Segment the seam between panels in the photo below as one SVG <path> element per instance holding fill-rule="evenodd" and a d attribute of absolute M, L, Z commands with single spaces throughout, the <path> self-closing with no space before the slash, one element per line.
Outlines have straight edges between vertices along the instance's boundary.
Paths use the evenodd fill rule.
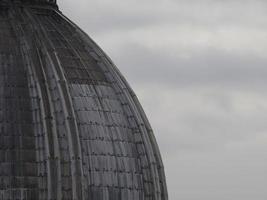
<path fill-rule="evenodd" d="M 39 45 L 40 47 L 45 46 L 39 43 L 42 41 L 38 41 L 35 31 L 35 24 L 32 19 L 31 15 L 28 11 L 24 10 L 27 16 L 33 23 L 32 27 L 31 27 L 34 44 L 28 45 L 26 35 L 24 31 L 21 26 L 21 34 L 23 35 L 25 42 L 25 52 L 27 52 L 24 58 L 29 60 L 28 67 L 30 72 L 31 71 L 33 75 L 34 73 L 34 77 L 38 77 L 35 80 L 40 101 L 39 103 L 41 108 L 41 116 L 43 124 L 43 129 L 45 137 L 47 166 L 48 172 L 48 199 L 61 199 L 62 196 L 61 191 L 61 186 L 62 182 L 61 177 L 60 158 L 59 147 L 59 143 L 57 135 L 55 118 L 51 95 L 49 91 L 48 81 L 47 76 L 44 69 L 43 61 L 40 55 L 41 51 L 38 46 Z M 39 77 L 34 69 L 38 66 L 34 66 L 34 62 L 26 57 L 27 54 L 31 54 L 31 51 L 36 53 L 36 63 L 41 68 Z M 21 15 L 22 20 L 25 17 Z M 49 104 L 46 107 L 45 104 Z"/>
<path fill-rule="evenodd" d="M 20 26 L 15 23 L 14 22 L 16 17 L 17 17 L 15 13 L 13 8 L 11 11 L 12 16 L 9 21 L 11 26 L 14 31 L 15 36 L 20 47 L 19 51 L 20 51 L 23 63 L 23 65 L 27 71 L 27 82 L 29 89 L 30 101 L 32 105 L 33 101 L 31 97 L 31 95 L 35 94 L 34 87 L 36 82 L 35 81 L 33 75 L 32 77 L 32 72 L 29 65 L 29 59 L 26 54 L 27 54 L 27 49 L 25 39 L 21 30 L 21 26 Z M 33 126 L 34 136 L 34 141 L 36 153 L 35 154 L 35 161 L 37 165 L 37 172 L 36 176 L 34 176 L 37 180 L 37 188 L 33 188 L 38 191 L 38 196 L 39 194 L 39 190 L 40 190 L 39 186 L 40 176 L 39 177 L 40 164 L 45 160 L 41 160 L 42 156 L 44 159 L 44 155 L 41 156 L 41 152 L 42 150 L 38 148 L 39 143 L 43 141 L 39 139 L 38 133 L 40 130 L 38 129 L 36 121 L 32 122 Z M 31 106 L 32 110 L 32 117 L 34 117 L 34 111 L 32 107 Z M 26 197 L 27 199 L 27 195 L 26 193 Z M 40 113 L 40 108 L 39 111 Z"/>
<path fill-rule="evenodd" d="M 73 46 L 59 29 L 53 24 L 53 26 L 57 32 L 61 35 L 68 44 L 69 47 L 71 48 L 78 58 L 84 69 L 86 69 L 86 66 L 84 62 L 83 62 L 81 57 L 80 55 Z M 99 96 L 99 92 L 97 90 L 94 85 L 93 83 L 92 85 L 91 85 L 95 93 L 98 94 L 97 96 Z M 99 103 L 101 106 L 104 111 L 104 108 L 100 99 L 98 98 Z M 90 76 L 90 75 L 88 71 L 86 70 L 86 72 L 88 76 L 89 78 Z M 116 158 L 116 164 L 118 169 L 118 161 Z M 117 177 L 118 184 L 120 182 L 119 177 Z M 115 149 L 114 144 L 112 144 L 113 149 Z M 59 59 L 58 58 L 58 63 L 60 63 Z M 59 16 L 61 17 L 60 14 Z"/>
<path fill-rule="evenodd" d="M 49 53 L 47 50 L 47 55 L 48 61 L 53 71 L 56 81 L 62 105 L 65 118 L 64 122 L 67 133 L 68 139 L 70 158 L 71 162 L 71 166 L 72 186 L 73 200 L 84 200 L 84 189 L 82 186 L 83 172 L 82 165 L 81 152 L 78 128 L 77 127 L 77 122 L 72 105 L 72 99 L 71 99 L 68 86 L 67 81 L 64 75 L 62 67 L 60 64 L 57 54 L 53 45 L 46 33 L 45 29 L 40 22 L 38 24 L 41 29 L 40 35 L 44 37 L 48 44 L 44 45 L 46 47 L 50 46 L 52 50 L 53 48 L 53 53 Z"/>

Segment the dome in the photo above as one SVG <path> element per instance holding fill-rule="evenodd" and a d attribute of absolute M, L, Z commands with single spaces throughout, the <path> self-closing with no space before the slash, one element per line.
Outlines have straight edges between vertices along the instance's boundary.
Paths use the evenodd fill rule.
<path fill-rule="evenodd" d="M 135 94 L 117 68 L 109 58 L 88 35 L 58 11 L 55 1 L 46 0 L 4 1 L 0 2 L 0 174 L 0 200 L 168 200 L 163 166 L 159 150 L 152 130 Z"/>

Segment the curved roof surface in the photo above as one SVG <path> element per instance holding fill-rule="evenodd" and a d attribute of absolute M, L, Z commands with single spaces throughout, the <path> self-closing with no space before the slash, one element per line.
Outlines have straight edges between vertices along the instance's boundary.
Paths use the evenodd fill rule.
<path fill-rule="evenodd" d="M 42 200 L 46 199 L 79 200 L 167 200 L 167 191 L 163 166 L 157 144 L 154 137 L 153 132 L 135 94 L 117 68 L 101 49 L 80 29 L 59 12 L 51 7 L 26 7 L 22 9 L 16 6 L 6 7 L 0 6 L 0 144 L 0 200 Z"/>

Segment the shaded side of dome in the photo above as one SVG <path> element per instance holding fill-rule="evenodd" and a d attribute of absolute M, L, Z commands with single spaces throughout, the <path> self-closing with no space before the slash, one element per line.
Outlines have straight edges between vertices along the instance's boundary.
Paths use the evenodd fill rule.
<path fill-rule="evenodd" d="M 27 6 L 34 7 L 42 7 L 48 9 L 49 7 L 49 6 L 55 9 L 58 9 L 57 2 L 56 0 L 0 0 L 0 9 L 2 9 L 6 7 L 15 6 L 15 5 L 19 7 L 23 7 Z"/>
<path fill-rule="evenodd" d="M 47 3 L 52 4 L 56 4 L 56 0 L 1 0 L 0 3 L 4 2 L 7 3 L 15 3 L 13 2 L 19 3 L 34 4 L 42 4 Z"/>
<path fill-rule="evenodd" d="M 27 3 L 38 4 L 47 3 L 51 3 L 56 4 L 56 0 L 19 0 L 23 3 Z"/>
<path fill-rule="evenodd" d="M 0 199 L 21 199 L 21 196 L 29 195 L 33 197 L 37 195 L 38 180 L 36 177 L 38 176 L 37 167 L 35 139 L 36 137 L 33 123 L 37 120 L 33 118 L 34 111 L 32 110 L 33 105 L 37 103 L 37 99 L 33 98 L 30 93 L 28 82 L 27 70 L 23 62 L 23 58 L 20 51 L 20 45 L 10 23 L 10 19 L 7 17 L 9 13 L 6 11 L 0 10 Z"/>
<path fill-rule="evenodd" d="M 150 126 L 137 98 L 117 68 L 98 46 L 83 32 L 69 20 L 56 10 L 39 8 L 12 8 L 0 10 L 0 23 L 1 29 L 0 36 L 0 80 L 3 84 L 0 92 L 0 122 L 1 130 L 0 141 L 7 141 L 0 151 L 0 199 L 35 199 L 112 200 L 167 200 L 167 191 L 163 166 L 157 144 Z"/>

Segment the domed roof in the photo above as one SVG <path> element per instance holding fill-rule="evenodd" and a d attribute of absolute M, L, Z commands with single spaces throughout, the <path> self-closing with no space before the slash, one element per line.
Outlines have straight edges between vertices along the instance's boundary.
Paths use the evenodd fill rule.
<path fill-rule="evenodd" d="M 167 200 L 167 192 L 164 171 L 159 150 L 149 123 L 135 94 L 117 68 L 109 58 L 97 45 L 93 40 L 55 8 L 48 6 L 4 6 L 3 1 L 0 5 L 0 141 L 0 200 L 71 200 Z"/>

